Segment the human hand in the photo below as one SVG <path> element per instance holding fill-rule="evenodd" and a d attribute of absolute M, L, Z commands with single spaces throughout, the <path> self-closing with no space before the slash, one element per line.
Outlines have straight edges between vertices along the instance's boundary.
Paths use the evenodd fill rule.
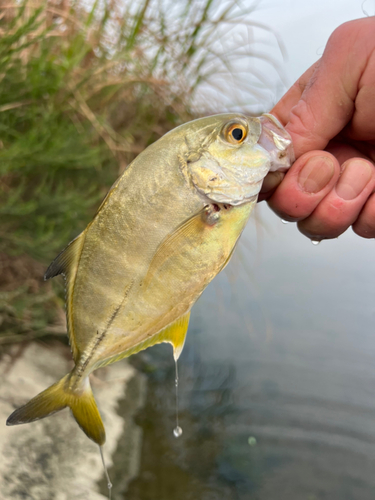
<path fill-rule="evenodd" d="M 278 172 L 270 173 L 265 179 L 259 199 L 266 199 L 273 210 L 285 220 L 297 221 L 299 230 L 305 235 L 314 240 L 334 238 L 340 235 L 351 225 L 357 234 L 366 238 L 375 238 L 375 20 L 375 16 L 345 23 L 335 30 L 331 36 L 321 59 L 306 71 L 271 111 L 286 127 L 292 138 L 297 159 L 285 176 Z"/>

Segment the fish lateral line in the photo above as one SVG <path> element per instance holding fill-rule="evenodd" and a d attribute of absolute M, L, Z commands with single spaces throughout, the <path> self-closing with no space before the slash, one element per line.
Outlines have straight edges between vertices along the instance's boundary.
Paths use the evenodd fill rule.
<path fill-rule="evenodd" d="M 104 339 L 107 332 L 107 329 L 101 333 L 99 337 L 96 337 L 95 342 L 93 346 L 90 350 L 87 356 L 87 357 L 84 358 L 82 362 L 81 363 L 82 357 L 80 361 L 80 362 L 74 370 L 74 378 L 76 381 L 74 385 L 75 387 L 81 378 L 82 378 L 83 374 L 89 363 L 92 359 L 97 349 Z M 99 332 L 97 332 L 97 335 L 99 335 Z"/>
<path fill-rule="evenodd" d="M 101 334 L 97 330 L 96 336 L 93 340 L 93 344 L 87 350 L 87 354 L 82 356 L 79 361 L 74 370 L 75 377 L 78 381 L 82 378 L 83 374 L 89 363 L 91 361 L 99 346 L 102 343 L 114 321 L 118 315 L 134 283 L 134 278 L 130 284 L 126 287 L 123 299 L 120 303 L 114 310 L 110 318 L 109 319 L 105 328 Z"/>

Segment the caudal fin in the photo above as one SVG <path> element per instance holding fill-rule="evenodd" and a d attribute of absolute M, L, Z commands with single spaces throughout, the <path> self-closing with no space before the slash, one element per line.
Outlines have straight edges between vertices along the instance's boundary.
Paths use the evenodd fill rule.
<path fill-rule="evenodd" d="M 100 446 L 104 445 L 105 439 L 105 429 L 90 386 L 88 378 L 78 392 L 70 391 L 68 382 L 69 374 L 59 381 L 32 399 L 26 404 L 12 413 L 7 420 L 7 425 L 14 425 L 32 422 L 46 417 L 61 410 L 66 407 L 70 408 L 76 421 L 87 436 Z"/>

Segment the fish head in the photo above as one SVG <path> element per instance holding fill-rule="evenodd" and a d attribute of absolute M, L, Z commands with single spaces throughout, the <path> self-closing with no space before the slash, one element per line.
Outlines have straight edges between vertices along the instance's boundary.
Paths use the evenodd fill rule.
<path fill-rule="evenodd" d="M 194 125 L 185 136 L 187 151 L 184 155 L 184 164 L 191 183 L 205 201 L 234 205 L 239 205 L 254 200 L 258 196 L 264 178 L 268 172 L 277 170 L 286 171 L 291 165 L 294 160 L 292 142 L 289 135 L 276 118 L 268 114 L 257 117 L 247 117 L 241 114 L 224 114 L 198 120 L 190 123 Z"/>

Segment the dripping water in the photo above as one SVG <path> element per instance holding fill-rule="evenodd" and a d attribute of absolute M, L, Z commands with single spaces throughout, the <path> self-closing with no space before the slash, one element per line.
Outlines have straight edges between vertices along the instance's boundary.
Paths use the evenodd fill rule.
<path fill-rule="evenodd" d="M 108 499 L 111 500 L 112 494 L 112 485 L 108 472 L 104 457 L 102 448 L 103 447 L 99 446 L 100 453 L 104 470 L 107 481 L 108 493 Z"/>
<path fill-rule="evenodd" d="M 175 359 L 175 376 L 176 406 L 176 426 L 173 431 L 174 437 L 179 438 L 182 434 L 182 429 L 179 425 L 179 412 L 178 391 L 178 386 L 179 382 L 178 373 L 178 366 L 177 359 Z"/>
<path fill-rule="evenodd" d="M 289 221 L 282 219 L 281 218 L 281 222 L 284 224 L 288 224 L 289 222 Z"/>
<path fill-rule="evenodd" d="M 311 240 L 311 243 L 315 246 L 319 245 L 320 244 L 320 240 Z"/>

